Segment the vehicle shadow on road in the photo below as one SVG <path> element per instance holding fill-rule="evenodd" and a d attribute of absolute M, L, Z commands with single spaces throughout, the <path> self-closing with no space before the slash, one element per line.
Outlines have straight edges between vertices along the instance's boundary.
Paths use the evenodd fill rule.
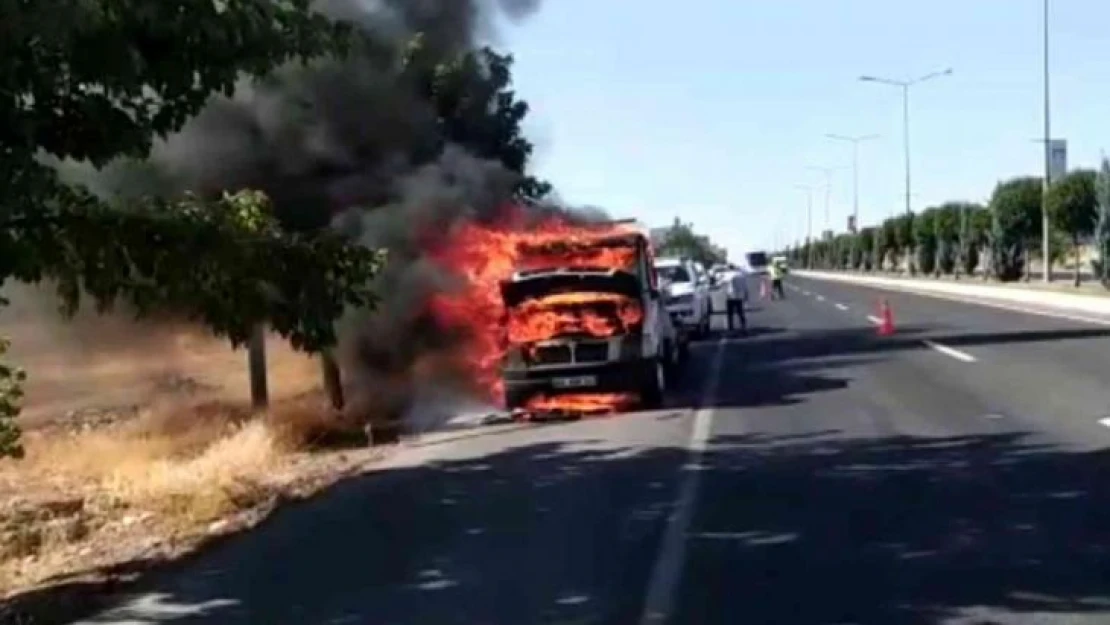
<path fill-rule="evenodd" d="M 1108 452 L 1074 453 L 1034 443 L 1022 434 L 892 438 L 787 440 L 758 435 L 713 438 L 702 489 L 708 499 L 692 524 L 687 578 L 681 594 L 681 622 L 733 624 L 741 613 L 745 623 L 897 625 L 934 625 L 954 619 L 976 624 L 1042 622 L 1051 614 L 1100 614 L 1088 622 L 1106 622 L 1110 615 L 1107 555 L 1110 545 L 1110 487 L 1105 478 Z"/>
<path fill-rule="evenodd" d="M 398 468 L 356 480 L 315 501 L 283 512 L 264 527 L 199 559 L 182 575 L 151 582 L 146 604 L 91 623 L 390 623 L 519 625 L 537 623 L 636 623 L 664 530 L 677 498 L 672 478 L 684 471 L 700 471 L 700 494 L 686 537 L 686 555 L 673 623 L 936 625 L 961 616 L 974 623 L 1013 622 L 1024 615 L 1110 614 L 1106 556 L 1110 547 L 1110 488 L 1105 477 L 1107 453 L 1076 453 L 1032 443 L 1023 434 L 846 439 L 821 431 L 780 437 L 757 434 L 713 437 L 700 463 L 689 465 L 686 447 L 614 447 L 595 440 L 533 443 L 418 467 Z"/>

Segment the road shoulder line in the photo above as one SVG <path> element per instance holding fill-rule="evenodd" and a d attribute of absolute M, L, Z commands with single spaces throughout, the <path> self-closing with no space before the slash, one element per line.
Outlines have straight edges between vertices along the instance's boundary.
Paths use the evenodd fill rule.
<path fill-rule="evenodd" d="M 642 614 L 638 622 L 642 625 L 662 625 L 670 619 L 684 564 L 688 529 L 692 521 L 693 512 L 701 482 L 701 462 L 708 445 L 715 408 L 710 404 L 715 401 L 720 383 L 726 342 L 723 338 L 718 340 L 709 375 L 702 393 L 703 405 L 695 411 L 693 428 L 688 443 L 688 459 L 673 509 L 668 518 L 658 555 L 650 574 Z"/>

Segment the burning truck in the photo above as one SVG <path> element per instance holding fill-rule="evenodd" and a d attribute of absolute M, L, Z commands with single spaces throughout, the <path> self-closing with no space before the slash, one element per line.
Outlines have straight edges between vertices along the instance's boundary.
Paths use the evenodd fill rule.
<path fill-rule="evenodd" d="M 688 348 L 664 307 L 653 268 L 651 247 L 643 232 L 611 225 L 580 233 L 578 237 L 519 241 L 512 274 L 499 284 L 505 312 L 504 338 L 505 348 L 501 371 L 505 408 L 533 413 L 578 413 L 621 410 L 637 404 L 650 408 L 661 404 L 666 387 L 678 374 Z"/>
<path fill-rule="evenodd" d="M 465 373 L 468 387 L 493 404 L 530 414 L 571 414 L 615 412 L 637 405 L 659 404 L 666 388 L 679 374 L 688 349 L 684 335 L 678 333 L 665 308 L 653 266 L 651 245 L 644 233 L 625 222 L 581 223 L 563 215 L 537 216 L 512 205 L 494 222 L 463 222 L 443 233 L 427 253 L 432 263 L 457 278 L 455 287 L 431 297 L 429 314 L 441 331 L 464 338 L 452 351 L 455 369 Z"/>

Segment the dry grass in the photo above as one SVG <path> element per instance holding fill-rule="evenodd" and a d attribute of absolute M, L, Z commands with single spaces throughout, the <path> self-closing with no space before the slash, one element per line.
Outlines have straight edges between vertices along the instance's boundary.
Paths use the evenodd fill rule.
<path fill-rule="evenodd" d="M 184 324 L 136 324 L 124 319 L 85 317 L 65 326 L 30 299 L 0 316 L 0 332 L 14 337 L 13 359 L 26 367 L 31 375 L 25 412 L 27 458 L 21 461 L 0 461 L 0 597 L 54 578 L 176 549 L 225 526 L 229 516 L 264 507 L 308 479 L 328 481 L 349 459 L 326 455 L 308 457 L 300 453 L 325 432 L 347 427 L 328 409 L 318 390 L 319 363 L 291 351 L 276 337 L 267 343 L 272 409 L 262 415 L 252 415 L 245 401 L 249 395 L 245 354 Z"/>

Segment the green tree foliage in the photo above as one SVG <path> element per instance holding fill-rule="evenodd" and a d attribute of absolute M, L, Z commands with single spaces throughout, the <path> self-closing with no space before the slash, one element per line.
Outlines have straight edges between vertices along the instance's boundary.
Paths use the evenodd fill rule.
<path fill-rule="evenodd" d="M 936 264 L 935 271 L 940 274 L 954 274 L 959 258 L 959 241 L 961 214 L 964 208 L 963 203 L 949 202 L 937 208 L 934 221 L 934 235 L 936 243 Z"/>
<path fill-rule="evenodd" d="M 1092 234 L 1098 218 L 1096 188 L 1096 172 L 1092 170 L 1077 170 L 1052 183 L 1045 199 L 1046 205 L 1054 230 L 1068 236 L 1075 262 L 1074 284 L 1078 287 L 1081 281 L 1080 245 L 1083 238 Z"/>
<path fill-rule="evenodd" d="M 1034 247 L 1042 235 L 1041 208 L 1042 196 L 1041 179 L 1036 177 L 1020 177 L 999 183 L 994 190 L 990 203 L 992 218 L 992 265 L 996 278 L 1004 282 L 1017 280 L 1025 273 L 1029 250 Z"/>
<path fill-rule="evenodd" d="M 915 265 L 919 271 L 927 275 L 934 274 L 936 269 L 936 228 L 937 208 L 930 208 L 917 215 L 912 223 L 913 243 L 915 254 Z"/>
<path fill-rule="evenodd" d="M 875 266 L 875 258 L 877 249 L 876 244 L 876 229 L 872 227 L 866 227 L 861 229 L 858 236 L 859 240 L 860 260 L 859 268 L 865 271 L 871 271 Z"/>
<path fill-rule="evenodd" d="M 1096 197 L 1098 208 L 1098 216 L 1095 231 L 1095 242 L 1099 258 L 1096 269 L 1099 280 L 1105 288 L 1110 288 L 1110 161 L 1103 157 L 1096 181 Z"/>
<path fill-rule="evenodd" d="M 661 256 L 681 256 L 690 258 L 701 263 L 707 268 L 714 264 L 722 263 L 727 260 L 722 248 L 714 245 L 707 237 L 697 234 L 694 230 L 692 224 L 682 222 L 677 217 L 665 234 L 657 250 L 657 254 Z"/>
<path fill-rule="evenodd" d="M 960 213 L 958 241 L 960 270 L 965 274 L 971 275 L 977 270 L 980 263 L 980 250 L 988 241 L 988 235 L 991 223 L 989 211 L 981 205 L 970 203 L 958 204 Z"/>
<path fill-rule="evenodd" d="M 0 94 L 0 283 L 10 278 L 33 282 L 48 278 L 58 283 L 64 310 L 74 311 L 86 292 L 104 309 L 120 298 L 130 301 L 139 312 L 172 306 L 237 343 L 245 340 L 253 323 L 264 320 L 304 349 L 317 349 L 335 342 L 332 323 L 345 305 L 367 305 L 373 298 L 364 286 L 381 260 L 379 255 L 331 237 L 302 238 L 281 233 L 270 215 L 265 197 L 253 192 L 234 193 L 212 203 L 189 197 L 173 201 L 147 199 L 130 204 L 100 200 L 83 188 L 64 185 L 39 156 L 86 161 L 98 167 L 120 158 L 145 159 L 155 138 L 176 131 L 202 108 L 213 93 L 229 93 L 244 76 L 260 78 L 284 63 L 344 52 L 350 40 L 348 31 L 309 9 L 310 0 L 166 3 L 100 0 L 68 5 L 64 21 L 58 18 L 56 2 L 0 4 Z M 7 366 L 0 368 L 0 454 L 19 455 L 18 432 L 12 425 L 18 410 L 20 372 Z"/>
<path fill-rule="evenodd" d="M 881 223 L 881 239 L 883 243 L 883 255 L 889 258 L 892 269 L 897 269 L 898 260 L 901 253 L 901 247 L 899 238 L 897 218 L 888 218 Z"/>
<path fill-rule="evenodd" d="M 894 230 L 895 234 L 894 241 L 896 249 L 896 254 L 899 258 L 899 262 L 902 257 L 906 256 L 910 256 L 909 261 L 911 274 L 916 271 L 916 265 L 912 255 L 914 243 L 913 230 L 915 217 L 913 213 L 904 213 L 894 218 Z"/>

